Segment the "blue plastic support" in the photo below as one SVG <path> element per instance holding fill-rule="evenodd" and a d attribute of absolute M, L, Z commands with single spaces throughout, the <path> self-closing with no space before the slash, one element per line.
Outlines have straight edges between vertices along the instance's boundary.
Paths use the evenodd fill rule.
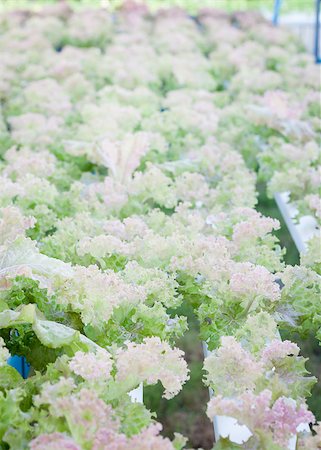
<path fill-rule="evenodd" d="M 23 378 L 27 378 L 30 370 L 30 366 L 27 362 L 25 358 L 26 357 L 15 356 L 13 356 L 8 359 L 8 364 L 16 369 L 20 374 Z"/>
<path fill-rule="evenodd" d="M 316 10 L 315 29 L 315 38 L 314 49 L 315 61 L 318 65 L 319 64 L 321 63 L 320 46 L 320 16 L 321 0 L 316 0 Z"/>
<path fill-rule="evenodd" d="M 279 21 L 280 9 L 281 9 L 282 1 L 283 0 L 275 0 L 274 4 L 274 8 L 272 22 L 274 26 L 277 26 Z"/>

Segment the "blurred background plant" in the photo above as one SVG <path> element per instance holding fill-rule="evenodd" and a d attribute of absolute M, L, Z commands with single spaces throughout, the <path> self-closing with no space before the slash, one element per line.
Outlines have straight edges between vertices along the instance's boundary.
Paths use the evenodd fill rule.
<path fill-rule="evenodd" d="M 191 13 L 195 13 L 199 8 L 208 7 L 212 7 L 224 9 L 228 11 L 254 9 L 269 11 L 273 11 L 274 0 L 146 0 L 145 3 L 147 3 L 151 9 L 156 9 L 161 7 L 174 6 L 178 6 L 186 9 Z M 43 5 L 55 3 L 60 0 L 0 0 L 0 8 L 5 9 L 24 8 L 37 9 Z M 123 0 L 70 0 L 67 2 L 75 8 L 88 7 L 104 7 L 114 9 L 120 6 Z M 282 12 L 299 11 L 312 11 L 314 8 L 314 0 L 284 0 L 282 7 Z"/>

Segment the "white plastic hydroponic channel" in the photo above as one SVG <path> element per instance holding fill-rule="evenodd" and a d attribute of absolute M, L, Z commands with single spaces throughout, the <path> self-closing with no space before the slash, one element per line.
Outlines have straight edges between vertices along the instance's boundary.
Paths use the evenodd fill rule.
<path fill-rule="evenodd" d="M 318 228 L 316 219 L 311 216 L 303 216 L 296 220 L 297 212 L 298 212 L 295 206 L 289 202 L 290 195 L 288 192 L 278 193 L 275 196 L 275 200 L 282 215 L 287 227 L 296 246 L 300 254 L 306 252 L 306 242 L 318 233 Z"/>

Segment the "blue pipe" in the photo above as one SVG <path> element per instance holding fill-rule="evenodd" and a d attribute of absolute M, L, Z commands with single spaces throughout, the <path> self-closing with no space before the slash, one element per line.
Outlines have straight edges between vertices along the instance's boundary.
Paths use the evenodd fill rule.
<path fill-rule="evenodd" d="M 7 362 L 8 364 L 16 369 L 25 380 L 28 376 L 30 370 L 30 366 L 27 362 L 25 358 L 26 357 L 15 356 L 13 356 L 9 358 Z"/>
<path fill-rule="evenodd" d="M 321 0 L 316 0 L 316 11 L 315 30 L 315 34 L 314 51 L 316 65 L 321 63 L 320 48 L 320 10 Z"/>
<path fill-rule="evenodd" d="M 277 26 L 279 21 L 280 9 L 281 9 L 282 1 L 283 0 L 275 0 L 274 4 L 274 8 L 272 22 L 274 26 Z"/>

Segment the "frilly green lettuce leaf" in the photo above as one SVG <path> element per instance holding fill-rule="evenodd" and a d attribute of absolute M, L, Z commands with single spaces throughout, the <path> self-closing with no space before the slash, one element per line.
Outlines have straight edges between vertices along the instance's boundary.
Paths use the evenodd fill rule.
<path fill-rule="evenodd" d="M 99 347 L 99 346 L 76 330 L 59 323 L 52 321 L 44 320 L 41 314 L 37 309 L 36 305 L 32 304 L 28 304 L 14 310 L 5 310 L 0 313 L 0 328 L 13 328 L 18 325 L 23 324 L 31 324 L 32 329 L 39 340 L 44 346 L 51 348 L 59 348 L 64 347 L 69 350 L 72 354 L 78 350 L 87 351 L 96 351 Z"/>
<path fill-rule="evenodd" d="M 229 438 L 220 438 L 213 448 L 216 450 L 236 450 L 244 448 L 243 446 L 235 443 L 231 442 Z"/>
<path fill-rule="evenodd" d="M 138 433 L 142 429 L 149 425 L 151 421 L 153 415 L 142 403 L 134 402 L 130 400 L 129 396 L 125 396 L 116 408 L 116 412 L 121 421 L 121 431 L 128 436 L 131 436 Z"/>
<path fill-rule="evenodd" d="M 17 387 L 18 384 L 23 380 L 21 376 L 17 370 L 11 366 L 7 364 L 7 365 L 0 366 L 0 386 L 5 389 L 11 389 Z"/>
<path fill-rule="evenodd" d="M 19 403 L 22 398 L 22 391 L 18 389 L 12 389 L 4 393 L 0 390 L 0 418 L 1 416 L 0 425 L 0 442 L 1 442 L 6 431 L 12 427 L 21 425 L 23 417 L 23 413 L 20 409 Z"/>

